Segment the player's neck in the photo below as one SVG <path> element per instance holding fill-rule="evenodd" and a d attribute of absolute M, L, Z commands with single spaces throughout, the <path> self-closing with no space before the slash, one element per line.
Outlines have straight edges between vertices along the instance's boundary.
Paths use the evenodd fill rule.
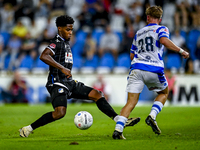
<path fill-rule="evenodd" d="M 161 21 L 161 19 L 155 18 L 148 16 L 147 17 L 147 23 L 150 24 L 158 24 L 158 26 Z"/>
<path fill-rule="evenodd" d="M 149 24 L 157 24 L 158 25 L 160 23 L 156 22 L 150 21 L 152 22 L 146 22 Z"/>

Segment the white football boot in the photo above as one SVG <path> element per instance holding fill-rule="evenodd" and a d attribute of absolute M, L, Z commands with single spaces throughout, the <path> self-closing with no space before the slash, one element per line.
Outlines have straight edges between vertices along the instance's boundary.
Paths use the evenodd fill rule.
<path fill-rule="evenodd" d="M 20 129 L 19 130 L 21 138 L 22 137 L 28 137 L 31 132 L 32 134 L 32 129 L 28 126 L 26 126 Z"/>

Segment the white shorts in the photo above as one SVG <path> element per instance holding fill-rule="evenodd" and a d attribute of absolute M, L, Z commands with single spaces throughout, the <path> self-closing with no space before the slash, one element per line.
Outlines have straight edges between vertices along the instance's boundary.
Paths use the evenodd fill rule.
<path fill-rule="evenodd" d="M 141 70 L 135 69 L 130 72 L 130 73 L 127 80 L 128 81 L 126 89 L 126 92 L 133 93 L 141 93 L 145 85 L 147 86 L 149 90 L 158 92 L 164 90 L 168 85 L 168 83 L 164 74 L 155 73 Z"/>

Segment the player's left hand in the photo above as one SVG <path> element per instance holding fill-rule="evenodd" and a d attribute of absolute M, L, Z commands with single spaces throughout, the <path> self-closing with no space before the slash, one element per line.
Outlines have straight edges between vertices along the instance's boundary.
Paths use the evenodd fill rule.
<path fill-rule="evenodd" d="M 181 52 L 182 57 L 186 59 L 189 58 L 189 53 L 185 51 L 182 53 Z"/>
<path fill-rule="evenodd" d="M 63 67 L 61 70 L 63 74 L 64 73 L 67 77 L 68 78 L 72 77 L 71 72 L 72 71 L 68 69 Z"/>

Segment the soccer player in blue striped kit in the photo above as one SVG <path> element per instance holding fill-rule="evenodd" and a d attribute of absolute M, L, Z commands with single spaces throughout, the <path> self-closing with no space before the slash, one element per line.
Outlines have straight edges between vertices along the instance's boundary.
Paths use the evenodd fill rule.
<path fill-rule="evenodd" d="M 184 59 L 189 58 L 189 53 L 174 44 L 169 38 L 169 31 L 167 27 L 159 25 L 160 24 L 163 11 L 160 6 L 153 6 L 146 9 L 147 21 L 148 25 L 137 31 L 137 32 L 133 40 L 132 46 L 130 52 L 131 63 L 130 72 L 128 77 L 128 81 L 126 89 L 126 92 L 128 92 L 128 96 L 126 105 L 121 109 L 120 115 L 117 121 L 113 135 L 112 134 L 113 139 L 125 139 L 123 132 L 124 126 L 131 112 L 135 107 L 138 101 L 140 93 L 141 93 L 145 84 L 149 88 L 147 89 L 157 92 L 158 95 L 155 99 L 150 112 L 145 121 L 147 125 L 149 125 L 155 133 L 159 135 L 161 131 L 158 126 L 156 121 L 156 117 L 163 107 L 167 99 L 168 95 L 168 84 L 164 74 L 164 64 L 162 59 L 162 55 L 165 47 L 181 54 Z"/>

